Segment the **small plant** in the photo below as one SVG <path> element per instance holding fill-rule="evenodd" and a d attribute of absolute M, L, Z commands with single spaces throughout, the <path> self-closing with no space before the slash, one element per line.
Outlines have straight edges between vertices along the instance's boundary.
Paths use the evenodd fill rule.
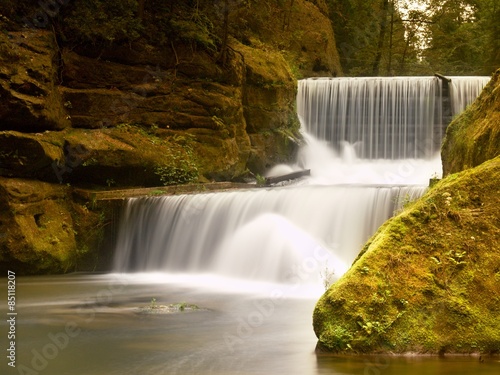
<path fill-rule="evenodd" d="M 156 298 L 152 298 L 150 304 L 150 309 L 157 309 L 158 307 L 156 300 Z"/>
<path fill-rule="evenodd" d="M 367 275 L 370 271 L 370 268 L 367 266 L 365 266 L 361 268 L 360 271 L 363 275 Z"/>
<path fill-rule="evenodd" d="M 320 276 L 323 282 L 323 287 L 324 285 L 325 290 L 328 290 L 330 286 L 334 283 L 334 271 L 329 269 L 327 264 L 326 263 L 324 270 L 320 270 Z"/>
<path fill-rule="evenodd" d="M 266 185 L 266 178 L 263 176 L 259 174 L 256 174 L 255 177 L 256 181 L 258 186 L 262 186 Z"/>
<path fill-rule="evenodd" d="M 165 193 L 163 190 L 154 190 L 150 192 L 149 195 L 152 196 L 156 196 L 161 195 Z"/>
<path fill-rule="evenodd" d="M 161 182 L 166 186 L 169 185 L 182 184 L 189 183 L 195 181 L 198 177 L 198 170 L 196 166 L 188 161 L 183 160 L 179 162 L 179 166 L 169 165 L 157 166 L 155 169 L 155 174 L 159 177 Z"/>
<path fill-rule="evenodd" d="M 462 251 L 464 252 L 450 250 L 450 251 L 446 253 L 448 259 L 453 265 L 457 266 L 466 264 L 466 262 L 464 259 L 467 253 L 466 251 Z"/>

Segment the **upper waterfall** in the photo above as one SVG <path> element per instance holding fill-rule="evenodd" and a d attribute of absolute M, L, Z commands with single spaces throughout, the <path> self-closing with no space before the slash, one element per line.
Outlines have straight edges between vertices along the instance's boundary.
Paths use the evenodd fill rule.
<path fill-rule="evenodd" d="M 484 87 L 488 83 L 491 78 L 490 77 L 462 76 L 458 76 L 454 77 L 448 77 L 451 79 L 450 92 L 452 111 L 453 115 L 458 115 L 470 104 L 478 97 Z"/>
<path fill-rule="evenodd" d="M 346 142 L 355 146 L 358 157 L 369 159 L 398 159 L 421 158 L 430 159 L 439 151 L 445 128 L 447 124 L 443 124 L 443 87 L 439 78 L 435 77 L 365 77 L 361 78 L 314 78 L 299 81 L 297 101 L 297 109 L 307 131 L 318 138 L 328 141 L 334 149 L 338 149 Z M 450 93 L 453 113 L 457 114 L 475 99 L 488 81 L 490 77 L 452 77 Z"/>

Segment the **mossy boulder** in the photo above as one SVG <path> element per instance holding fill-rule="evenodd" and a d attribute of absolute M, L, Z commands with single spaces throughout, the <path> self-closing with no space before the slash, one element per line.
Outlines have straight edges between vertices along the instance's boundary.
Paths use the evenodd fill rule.
<path fill-rule="evenodd" d="M 385 223 L 367 243 L 350 270 L 321 297 L 314 310 L 313 321 L 314 330 L 318 338 L 318 349 L 340 353 L 428 353 L 433 354 L 456 353 L 498 353 L 500 349 L 500 211 L 500 156 L 475 168 L 449 176 L 430 189 L 422 198 Z"/>
<path fill-rule="evenodd" d="M 441 153 L 442 157 L 444 175 L 457 172 L 469 168 L 474 167 L 488 160 L 500 155 L 500 69 L 495 73 L 478 98 L 461 114 L 448 126 Z"/>
<path fill-rule="evenodd" d="M 281 53 L 290 66 L 296 78 L 319 76 L 338 76 L 342 75 L 339 56 L 336 45 L 333 29 L 328 13 L 328 7 L 324 0 L 297 0 L 286 2 L 276 2 L 256 1 L 252 6 L 240 6 L 234 13 L 231 34 L 242 43 L 255 48 L 262 46 L 267 49 L 271 48 Z"/>
<path fill-rule="evenodd" d="M 72 271 L 100 269 L 103 259 L 109 258 L 101 248 L 106 228 L 112 215 L 111 207 L 96 209 L 74 200 L 71 187 L 25 179 L 0 177 L 0 271 L 14 270 L 18 275 L 66 273 Z"/>

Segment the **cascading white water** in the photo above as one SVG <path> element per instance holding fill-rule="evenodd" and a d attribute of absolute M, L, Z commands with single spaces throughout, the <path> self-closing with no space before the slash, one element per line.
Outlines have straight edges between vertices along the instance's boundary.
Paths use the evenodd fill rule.
<path fill-rule="evenodd" d="M 172 273 L 215 274 L 251 280 L 278 282 L 317 282 L 329 270 L 339 277 L 346 271 L 361 249 L 362 245 L 375 231 L 404 201 L 422 196 L 429 178 L 440 174 L 441 164 L 435 148 L 442 138 L 441 107 L 435 103 L 440 91 L 435 77 L 386 79 L 311 79 L 300 81 L 297 105 L 306 129 L 321 139 L 304 132 L 306 144 L 300 151 L 296 165 L 280 166 L 268 174 L 282 173 L 303 168 L 311 168 L 311 177 L 286 187 L 203 194 L 129 199 L 124 207 L 114 260 L 114 269 L 119 272 L 140 271 L 162 271 Z M 474 94 L 456 94 L 466 86 L 456 86 L 454 95 L 471 98 Z"/>
<path fill-rule="evenodd" d="M 437 77 L 374 77 L 366 78 L 308 79 L 299 81 L 297 109 L 306 126 L 306 130 L 317 138 L 329 141 L 337 150 L 342 142 L 358 145 L 357 152 L 360 157 L 367 159 L 431 158 L 439 148 L 441 137 L 441 106 L 436 104 L 441 102 L 441 86 Z"/>
<path fill-rule="evenodd" d="M 358 156 L 365 159 L 406 159 L 411 158 L 432 159 L 440 149 L 444 128 L 442 121 L 443 117 L 443 99 L 442 80 L 436 77 L 365 77 L 361 78 L 312 78 L 299 81 L 297 104 L 297 112 L 303 119 L 306 131 L 319 139 L 328 141 L 334 150 L 339 150 L 344 142 L 355 146 Z M 477 97 L 490 77 L 451 77 L 451 104 L 454 114 L 458 114 Z"/>
<path fill-rule="evenodd" d="M 329 268 L 338 276 L 344 273 L 370 235 L 382 224 L 405 199 L 421 195 L 425 186 L 405 187 L 344 185 L 335 187 L 307 185 L 303 186 L 166 197 L 157 197 L 129 199 L 126 205 L 114 265 L 115 270 L 126 271 L 214 272 L 222 275 L 277 282 L 284 282 L 314 266 L 309 279 L 317 279 L 320 271 Z"/>
<path fill-rule="evenodd" d="M 490 77 L 463 77 L 465 76 L 460 77 L 449 77 L 451 81 L 450 89 L 451 103 L 453 115 L 456 115 L 460 113 L 478 97 L 484 87 L 490 79 Z"/>

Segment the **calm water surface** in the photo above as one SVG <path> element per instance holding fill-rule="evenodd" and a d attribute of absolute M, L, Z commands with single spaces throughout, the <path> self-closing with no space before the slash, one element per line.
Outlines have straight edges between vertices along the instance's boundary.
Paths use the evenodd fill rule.
<path fill-rule="evenodd" d="M 5 358 L 0 366 L 2 374 L 50 374 L 59 375 L 142 374 L 356 374 L 465 374 L 498 375 L 500 371 L 500 358 L 487 358 L 481 364 L 476 357 L 433 358 L 429 357 L 346 357 L 314 354 L 316 340 L 311 325 L 312 310 L 321 291 L 302 290 L 283 285 L 244 284 L 234 280 L 205 277 L 193 278 L 173 277 L 166 275 L 66 275 L 54 277 L 17 277 L 16 292 L 16 369 L 9 367 Z M 140 308 L 150 305 L 153 297 L 158 305 L 184 302 L 198 305 L 201 309 L 165 314 L 140 314 Z M 3 350 L 7 349 L 7 322 L 3 318 L 1 325 Z M 6 279 L 2 279 L 2 295 L 6 296 Z"/>

